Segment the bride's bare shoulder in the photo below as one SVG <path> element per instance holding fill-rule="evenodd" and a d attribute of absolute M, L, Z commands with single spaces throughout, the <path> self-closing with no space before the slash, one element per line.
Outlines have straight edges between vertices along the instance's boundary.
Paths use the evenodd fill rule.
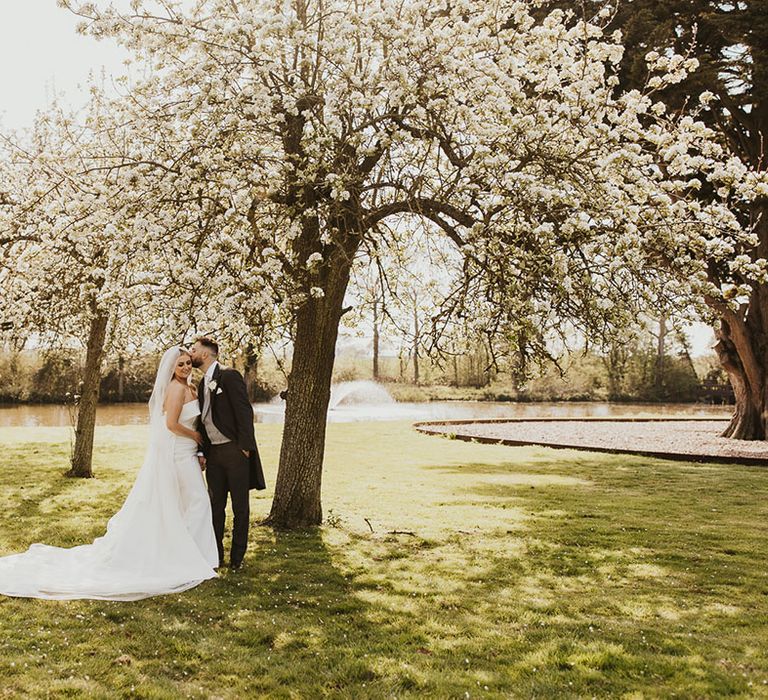
<path fill-rule="evenodd" d="M 176 398 L 182 396 L 186 393 L 186 387 L 178 381 L 172 381 L 169 385 L 166 391 L 166 396 Z"/>

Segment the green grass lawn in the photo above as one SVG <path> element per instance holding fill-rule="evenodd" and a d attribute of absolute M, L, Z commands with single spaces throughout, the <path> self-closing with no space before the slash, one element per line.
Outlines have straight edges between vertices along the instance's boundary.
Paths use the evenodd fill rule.
<path fill-rule="evenodd" d="M 471 444 L 417 434 L 406 424 L 331 424 L 323 492 L 327 524 L 319 532 L 283 534 L 255 526 L 245 567 L 186 593 L 131 603 L 37 601 L 0 598 L 0 697 L 137 697 L 434 698 L 557 697 L 768 697 L 768 470 L 668 462 L 634 457 Z M 97 432 L 96 480 L 76 481 L 64 478 L 68 449 L 65 429 L 0 428 L 0 553 L 14 553 L 37 541 L 67 546 L 86 542 L 102 533 L 106 520 L 121 505 L 142 457 L 143 427 L 102 428 Z M 257 426 L 269 483 L 273 485 L 280 426 Z M 271 493 L 253 493 L 254 520 L 267 514 Z"/>

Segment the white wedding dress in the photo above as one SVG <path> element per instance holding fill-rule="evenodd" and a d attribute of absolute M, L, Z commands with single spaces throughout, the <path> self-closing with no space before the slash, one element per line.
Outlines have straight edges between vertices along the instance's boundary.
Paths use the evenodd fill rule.
<path fill-rule="evenodd" d="M 123 506 L 108 522 L 106 533 L 92 543 L 67 549 L 34 543 L 27 552 L 0 558 L 0 595 L 54 599 L 96 599 L 126 601 L 187 590 L 216 575 L 214 569 L 218 564 L 218 554 L 212 522 L 210 501 L 196 454 L 197 446 L 194 440 L 173 434 L 167 429 L 162 409 L 166 388 L 172 377 L 180 348 L 172 348 L 163 356 L 150 405 L 150 440 L 143 465 Z M 190 401 L 183 407 L 178 421 L 192 430 L 200 413 L 197 401 Z"/>

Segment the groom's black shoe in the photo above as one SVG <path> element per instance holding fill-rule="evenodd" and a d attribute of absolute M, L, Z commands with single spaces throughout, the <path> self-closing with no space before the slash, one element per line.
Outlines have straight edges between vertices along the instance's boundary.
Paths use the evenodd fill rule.
<path fill-rule="evenodd" d="M 236 562 L 232 561 L 229 566 L 230 570 L 234 572 L 241 570 L 242 566 L 242 561 Z"/>

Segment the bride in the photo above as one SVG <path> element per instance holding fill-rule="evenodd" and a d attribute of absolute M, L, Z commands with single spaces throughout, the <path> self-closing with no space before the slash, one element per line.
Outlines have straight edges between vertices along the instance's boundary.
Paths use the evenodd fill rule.
<path fill-rule="evenodd" d="M 67 549 L 34 543 L 26 553 L 0 557 L 0 595 L 54 599 L 77 599 L 82 598 L 127 601 L 186 590 L 216 576 L 214 569 L 218 564 L 218 552 L 212 523 L 210 502 L 197 456 L 197 443 L 202 440 L 195 427 L 200 410 L 190 378 L 192 370 L 191 357 L 185 349 L 175 346 L 165 352 L 159 366 L 150 402 L 150 437 L 143 464 L 123 507 L 108 521 L 106 533 L 92 543 Z"/>

